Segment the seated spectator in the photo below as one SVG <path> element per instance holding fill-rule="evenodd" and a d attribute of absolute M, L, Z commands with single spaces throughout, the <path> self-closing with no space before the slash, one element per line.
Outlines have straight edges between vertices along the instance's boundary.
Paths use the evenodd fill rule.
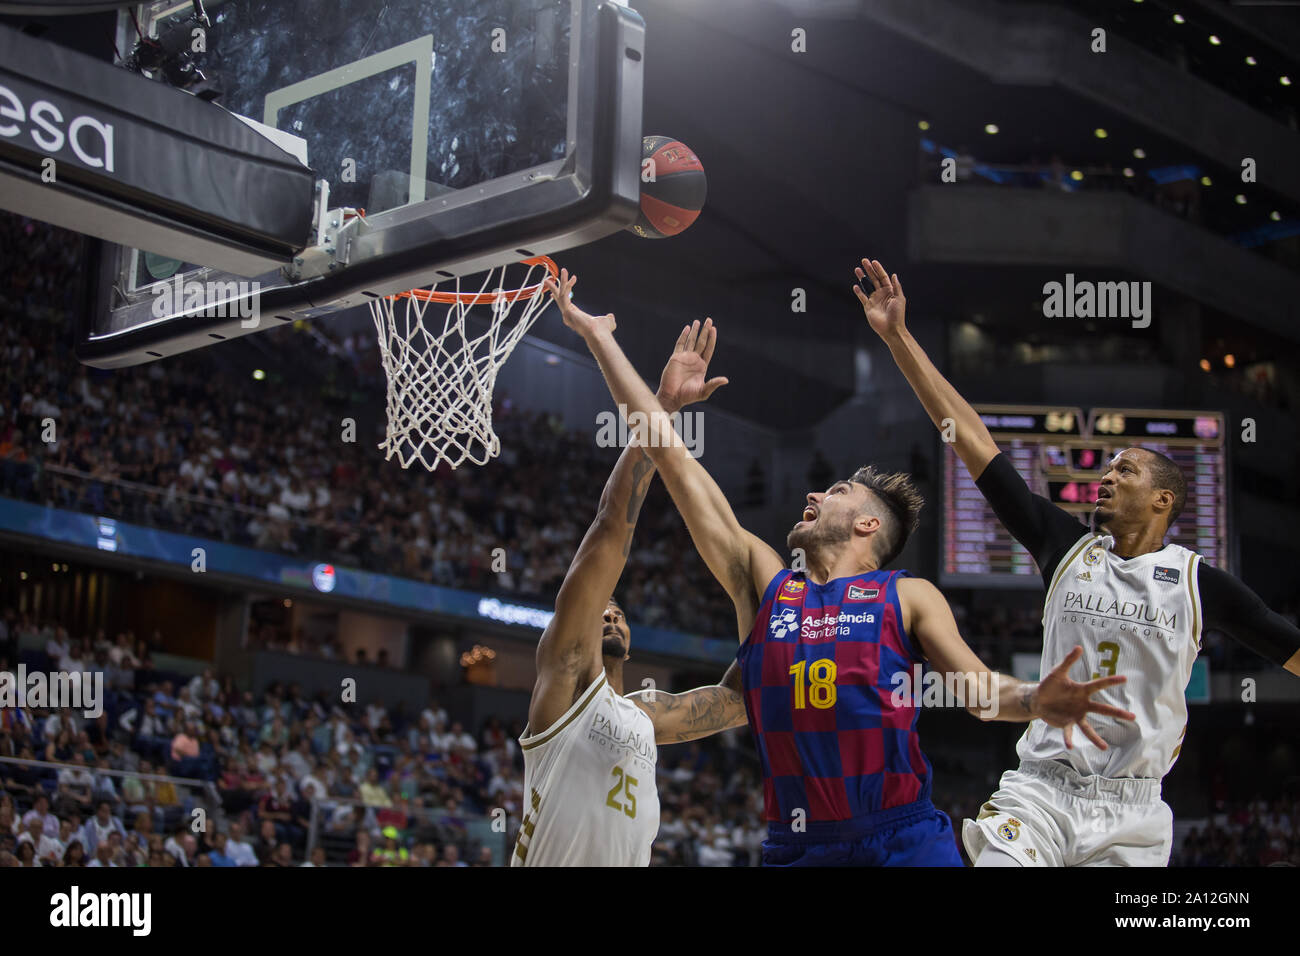
<path fill-rule="evenodd" d="M 326 852 L 323 846 L 317 845 L 312 850 L 308 860 L 299 865 L 300 868 L 315 867 L 325 867 L 327 864 Z"/>
<path fill-rule="evenodd" d="M 60 814 L 67 815 L 77 809 L 88 812 L 93 805 L 95 785 L 94 776 L 86 768 L 85 759 L 79 752 L 72 756 L 71 763 L 58 772 L 58 809 Z"/>
<path fill-rule="evenodd" d="M 62 858 L 58 866 L 65 867 L 86 867 L 86 860 L 84 848 L 80 840 L 76 839 L 71 839 L 66 847 Z"/>
<path fill-rule="evenodd" d="M 185 840 L 190 834 L 187 826 L 183 823 L 176 826 L 163 843 L 163 851 L 175 857 L 178 867 L 189 867 L 190 855 L 185 846 Z"/>
<path fill-rule="evenodd" d="M 42 865 L 37 858 L 36 847 L 31 841 L 19 841 L 12 855 L 17 859 L 19 867 L 32 868 L 39 867 Z"/>
<path fill-rule="evenodd" d="M 280 843 L 262 865 L 267 866 L 284 868 L 293 867 L 292 848 L 286 843 Z"/>
<path fill-rule="evenodd" d="M 276 780 L 271 790 L 261 797 L 258 807 L 258 818 L 264 834 L 266 826 L 270 824 L 274 842 L 281 842 L 286 838 L 293 820 L 293 801 L 283 780 Z"/>
<path fill-rule="evenodd" d="M 469 865 L 460 858 L 460 854 L 459 847 L 454 843 L 450 843 L 443 847 L 442 855 L 442 859 L 435 865 L 449 867 L 466 867 Z"/>
<path fill-rule="evenodd" d="M 40 821 L 42 834 L 57 838 L 59 831 L 59 820 L 50 810 L 50 803 L 48 798 L 43 792 L 37 794 L 34 799 L 32 809 L 22 816 L 22 825 L 25 830 L 32 818 Z"/>
<path fill-rule="evenodd" d="M 91 855 L 97 855 L 100 844 L 106 844 L 110 835 L 115 832 L 125 837 L 121 822 L 111 814 L 111 804 L 107 801 L 100 801 L 96 807 L 96 812 L 83 826 L 80 838 Z"/>
<path fill-rule="evenodd" d="M 50 837 L 42 832 L 37 845 L 37 855 L 44 865 L 53 866 L 59 866 L 73 837 L 72 823 L 69 819 L 60 820 L 60 831 L 58 837 Z"/>
<path fill-rule="evenodd" d="M 218 832 L 213 839 L 213 847 L 207 854 L 213 867 L 235 867 L 240 865 L 226 853 L 228 838 L 225 833 Z"/>
<path fill-rule="evenodd" d="M 91 861 L 87 866 L 92 868 L 99 867 L 116 867 L 119 865 L 113 861 L 113 849 L 107 841 L 103 841 L 97 848 Z"/>
<path fill-rule="evenodd" d="M 233 860 L 237 866 L 257 866 L 259 862 L 254 848 L 243 839 L 243 827 L 238 822 L 230 824 L 228 838 L 226 842 L 225 853 Z"/>
<path fill-rule="evenodd" d="M 389 826 L 382 830 L 383 844 L 373 849 L 371 853 L 371 865 L 384 866 L 404 866 L 409 864 L 409 852 L 405 847 L 400 845 L 398 832 L 395 827 Z"/>
<path fill-rule="evenodd" d="M 117 809 L 122 800 L 118 793 L 116 778 L 108 772 L 111 770 L 109 759 L 106 755 L 95 760 L 95 771 L 93 775 L 93 796 L 95 800 L 108 800 Z"/>
<path fill-rule="evenodd" d="M 360 796 L 362 801 L 370 807 L 392 807 L 392 801 L 387 791 L 380 782 L 377 769 L 372 768 L 368 772 L 360 789 Z"/>
<path fill-rule="evenodd" d="M 171 741 L 169 753 L 171 762 L 168 769 L 172 775 L 180 777 L 195 777 L 203 779 L 211 779 L 214 775 L 211 759 L 205 758 L 202 754 L 196 725 L 191 722 L 184 722 Z"/>

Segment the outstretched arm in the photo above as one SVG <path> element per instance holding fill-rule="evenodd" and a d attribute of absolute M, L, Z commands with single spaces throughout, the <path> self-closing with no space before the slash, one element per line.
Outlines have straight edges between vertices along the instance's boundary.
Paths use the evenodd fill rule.
<path fill-rule="evenodd" d="M 657 744 L 679 743 L 697 739 L 747 723 L 747 716 L 742 695 L 739 666 L 734 661 L 719 683 L 698 688 L 679 694 L 671 694 L 655 689 L 640 690 L 627 696 L 651 717 L 655 727 Z"/>
<path fill-rule="evenodd" d="M 1205 628 L 1221 631 L 1295 675 L 1300 676 L 1300 629 L 1276 612 L 1269 609 L 1258 595 L 1235 577 L 1202 561 L 1198 568 L 1198 582 L 1204 616 Z"/>
<path fill-rule="evenodd" d="M 870 325 L 889 347 L 892 355 L 935 425 L 946 434 L 951 420 L 954 449 L 1001 522 L 1035 559 L 1046 584 L 1063 554 L 1088 529 L 1073 516 L 1033 492 L 1000 450 L 976 411 L 937 370 L 931 361 L 905 327 L 906 302 L 898 275 L 890 276 L 879 262 L 865 259 L 855 273 L 860 282 L 870 280 L 874 290 L 868 296 L 859 284 L 853 287 Z"/>
<path fill-rule="evenodd" d="M 954 449 L 968 469 L 973 479 L 978 479 L 999 449 L 978 414 L 942 375 L 906 328 L 905 319 L 906 301 L 898 275 L 889 276 L 879 261 L 863 259 L 862 266 L 854 270 L 859 283 L 852 287 L 862 305 L 869 323 L 885 342 L 899 367 L 937 428 L 945 429 L 945 420 L 951 419 L 955 439 Z M 872 292 L 868 296 L 861 284 L 865 280 L 872 284 Z"/>
<path fill-rule="evenodd" d="M 904 578 L 897 584 L 907 630 L 915 637 L 933 669 L 944 676 L 946 685 L 962 689 L 966 709 L 980 719 L 1025 722 L 1038 718 L 1063 729 L 1066 746 L 1071 748 L 1074 724 L 1100 749 L 1108 748 L 1086 717 L 1092 713 L 1133 721 L 1136 715 L 1117 707 L 1094 701 L 1091 696 L 1108 687 L 1127 682 L 1124 676 L 1112 676 L 1079 684 L 1069 678 L 1068 671 L 1083 653 L 1078 646 L 1049 674 L 1037 683 L 1028 683 L 992 670 L 973 652 L 960 635 L 947 601 L 933 584 L 920 578 Z"/>
<path fill-rule="evenodd" d="M 638 516 L 654 474 L 654 464 L 635 441 L 629 441 L 604 488 L 595 517 L 571 563 L 556 600 L 555 614 L 538 644 L 537 659 L 538 679 L 530 707 L 529 722 L 531 733 L 541 733 L 570 707 L 580 681 L 589 680 L 601 666 L 599 621 L 624 568 Z M 685 350 L 681 337 L 664 370 L 658 400 L 671 411 L 708 397 L 713 389 L 703 389 L 708 362 L 701 354 Z"/>
<path fill-rule="evenodd" d="M 736 605 L 738 632 L 743 640 L 754 624 L 761 595 L 771 578 L 785 566 L 778 553 L 741 527 L 720 488 L 684 446 L 665 410 L 639 376 L 613 337 L 616 322 L 612 313 L 595 318 L 574 306 L 570 293 L 577 279 L 564 270 L 559 283 L 547 279 L 547 287 L 559 305 L 565 324 L 581 334 L 597 360 L 613 396 L 630 425 L 635 421 L 647 423 L 641 442 L 662 476 L 702 558 Z M 700 351 L 706 362 L 712 355 L 717 336 L 710 319 L 701 327 L 698 321 L 681 333 L 688 348 Z M 727 380 L 715 379 L 705 384 L 709 393 Z"/>

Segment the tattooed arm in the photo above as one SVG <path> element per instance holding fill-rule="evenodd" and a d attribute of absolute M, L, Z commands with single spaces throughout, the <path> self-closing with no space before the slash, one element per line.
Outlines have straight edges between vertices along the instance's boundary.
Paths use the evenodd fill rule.
<path fill-rule="evenodd" d="M 602 670 L 602 617 L 625 565 L 639 512 L 655 472 L 643 449 L 631 443 L 624 450 L 603 491 L 597 513 L 569 567 L 558 594 L 554 614 L 539 643 L 536 656 L 537 678 L 529 708 L 529 729 L 532 734 L 542 733 L 567 711 L 577 695 Z"/>
<path fill-rule="evenodd" d="M 601 654 L 602 633 L 601 620 L 626 563 L 639 513 L 655 472 L 654 464 L 634 438 L 623 452 L 602 493 L 596 515 L 568 569 L 556 600 L 555 613 L 539 643 L 536 659 L 538 676 L 529 709 L 529 730 L 533 735 L 545 731 L 574 703 L 575 695 L 593 679 L 603 666 Z M 707 356 L 682 334 L 664 370 L 657 398 L 670 412 L 708 397 L 718 384 L 706 385 Z"/>
<path fill-rule="evenodd" d="M 701 687 L 679 694 L 671 694 L 653 689 L 640 690 L 627 696 L 651 717 L 656 731 L 656 743 L 661 745 L 690 741 L 748 723 L 741 689 L 740 672 L 737 664 L 733 662 L 719 684 Z"/>

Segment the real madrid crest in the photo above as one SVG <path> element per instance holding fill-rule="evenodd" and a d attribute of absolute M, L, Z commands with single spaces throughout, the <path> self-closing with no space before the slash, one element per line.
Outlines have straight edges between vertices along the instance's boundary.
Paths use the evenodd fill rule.
<path fill-rule="evenodd" d="M 998 835 L 1009 842 L 1014 841 L 1019 838 L 1019 831 L 1022 824 L 1017 818 L 1010 817 L 1005 823 L 998 827 Z"/>

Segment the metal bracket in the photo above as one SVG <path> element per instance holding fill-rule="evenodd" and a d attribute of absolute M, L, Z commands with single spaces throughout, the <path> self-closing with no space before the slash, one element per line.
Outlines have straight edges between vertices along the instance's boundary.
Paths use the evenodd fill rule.
<path fill-rule="evenodd" d="M 329 181 L 317 180 L 313 226 L 314 244 L 302 250 L 283 271 L 287 279 L 294 282 L 315 278 L 343 268 L 348 264 L 353 242 L 364 229 L 364 219 L 361 211 L 351 207 L 329 208 Z"/>

